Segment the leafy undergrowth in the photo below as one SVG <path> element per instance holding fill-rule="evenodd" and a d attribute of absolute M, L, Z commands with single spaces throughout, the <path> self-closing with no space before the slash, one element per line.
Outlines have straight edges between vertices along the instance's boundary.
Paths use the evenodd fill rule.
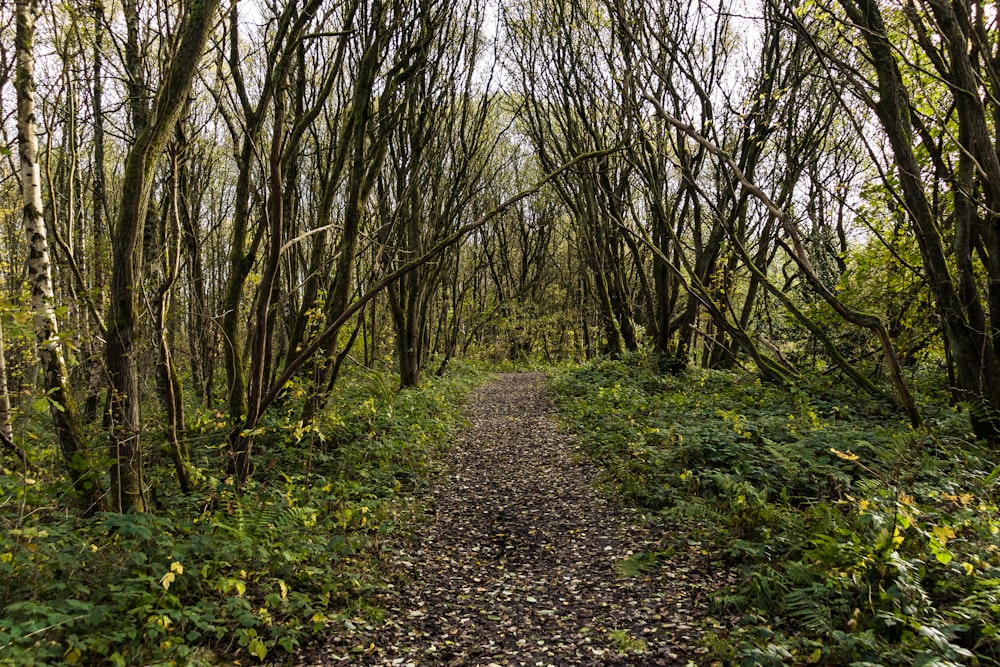
<path fill-rule="evenodd" d="M 202 447 L 200 490 L 188 497 L 160 495 L 156 514 L 140 515 L 101 514 L 85 520 L 51 506 L 54 481 L 0 475 L 0 664 L 22 667 L 52 664 L 183 665 L 280 661 L 332 619 L 355 615 L 379 580 L 378 561 L 383 537 L 408 520 L 408 501 L 440 447 L 462 421 L 457 406 L 477 374 L 457 363 L 445 379 L 433 379 L 420 389 L 395 393 L 391 377 L 371 372 L 343 381 L 329 408 L 312 425 L 294 421 L 299 405 L 265 423 L 258 437 L 258 467 L 251 485 L 238 495 L 230 479 L 213 477 L 205 471 L 223 468 L 226 424 L 204 414 L 188 435 Z"/>
<path fill-rule="evenodd" d="M 653 509 L 685 539 L 713 541 L 742 572 L 738 584 L 716 597 L 716 611 L 739 620 L 730 628 L 714 631 L 705 642 L 717 664 L 761 665 L 810 664 L 858 666 L 1000 664 L 1000 515 L 997 510 L 997 454 L 975 443 L 968 434 L 967 418 L 946 408 L 925 410 L 929 425 L 921 430 L 911 429 L 888 408 L 861 397 L 819 386 L 789 389 L 763 384 L 751 375 L 696 371 L 674 376 L 658 374 L 642 358 L 621 362 L 599 360 L 560 374 L 550 384 L 551 393 L 591 454 L 605 465 L 611 482 L 638 504 Z"/>

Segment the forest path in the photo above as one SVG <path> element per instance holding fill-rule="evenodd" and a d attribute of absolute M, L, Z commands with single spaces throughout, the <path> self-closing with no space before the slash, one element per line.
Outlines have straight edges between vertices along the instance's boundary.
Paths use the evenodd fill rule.
<path fill-rule="evenodd" d="M 402 575 L 393 590 L 379 601 L 388 611 L 384 626 L 337 628 L 327 644 L 309 657 L 309 664 L 419 665 L 673 665 L 700 664 L 694 646 L 699 618 L 706 615 L 707 593 L 719 585 L 697 545 L 649 574 L 626 575 L 620 563 L 630 556 L 656 547 L 653 537 L 634 516 L 594 490 L 600 471 L 581 457 L 571 436 L 555 426 L 552 407 L 543 395 L 543 374 L 501 374 L 469 396 L 468 411 L 473 425 L 460 435 L 447 457 L 447 471 L 433 491 L 428 519 L 394 557 Z"/>

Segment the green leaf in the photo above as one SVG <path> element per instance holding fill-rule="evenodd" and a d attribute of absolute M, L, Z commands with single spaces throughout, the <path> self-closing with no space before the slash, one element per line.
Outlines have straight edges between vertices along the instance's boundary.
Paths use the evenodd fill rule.
<path fill-rule="evenodd" d="M 951 552 L 945 549 L 941 549 L 935 550 L 931 549 L 934 551 L 935 558 L 941 563 L 945 565 L 949 564 L 953 559 L 954 557 Z"/>
<path fill-rule="evenodd" d="M 260 660 L 264 660 L 267 654 L 267 649 L 263 641 L 258 637 L 253 637 L 248 644 L 248 651 Z"/>

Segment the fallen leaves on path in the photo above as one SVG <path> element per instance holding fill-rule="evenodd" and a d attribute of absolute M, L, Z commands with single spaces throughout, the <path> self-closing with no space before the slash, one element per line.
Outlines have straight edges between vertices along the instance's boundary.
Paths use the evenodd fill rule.
<path fill-rule="evenodd" d="M 699 665 L 696 641 L 709 593 L 720 585 L 705 555 L 696 547 L 650 566 L 642 558 L 659 543 L 639 518 L 593 488 L 600 470 L 582 460 L 571 435 L 560 430 L 552 420 L 553 408 L 544 400 L 541 374 L 505 374 L 475 392 L 468 401 L 472 426 L 457 440 L 448 456 L 447 472 L 434 488 L 428 520 L 396 551 L 394 566 L 400 573 L 397 583 L 378 601 L 387 611 L 383 625 L 361 620 L 332 624 L 327 644 L 301 657 L 306 664 L 411 665 Z"/>

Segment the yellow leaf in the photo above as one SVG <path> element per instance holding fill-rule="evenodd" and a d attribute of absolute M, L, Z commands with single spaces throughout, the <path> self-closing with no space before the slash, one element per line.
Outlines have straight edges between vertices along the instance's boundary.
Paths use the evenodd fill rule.
<path fill-rule="evenodd" d="M 172 562 L 170 567 L 170 571 L 175 573 L 179 575 L 183 574 L 184 570 L 183 565 L 178 562 Z"/>
<path fill-rule="evenodd" d="M 279 590 L 280 588 L 280 593 L 282 601 L 286 600 L 288 592 L 288 588 L 283 580 L 278 580 Z"/>
<path fill-rule="evenodd" d="M 818 647 L 807 659 L 807 664 L 815 664 L 819 663 L 822 658 L 822 650 Z"/>
<path fill-rule="evenodd" d="M 838 457 L 844 460 L 851 461 L 856 461 L 860 458 L 856 454 L 849 452 L 843 452 L 834 448 L 830 448 L 830 451 Z"/>
<path fill-rule="evenodd" d="M 64 654 L 64 662 L 71 664 L 75 664 L 79 662 L 82 656 L 82 652 L 77 648 L 71 646 Z"/>
<path fill-rule="evenodd" d="M 176 576 L 174 572 L 171 571 L 164 574 L 159 583 L 160 583 L 164 590 L 168 590 L 170 586 L 174 581 Z"/>
<path fill-rule="evenodd" d="M 966 575 L 972 575 L 974 571 L 974 567 L 971 563 L 967 562 L 963 562 L 961 565 L 965 571 Z"/>
<path fill-rule="evenodd" d="M 149 617 L 148 622 L 150 623 L 154 623 L 158 625 L 165 630 L 172 624 L 172 620 L 168 616 L 164 615 L 155 615 Z"/>
<path fill-rule="evenodd" d="M 932 532 L 943 547 L 946 544 L 948 540 L 956 537 L 954 530 L 949 526 L 936 526 L 932 528 Z"/>
<path fill-rule="evenodd" d="M 909 506 L 913 504 L 913 497 L 905 492 L 899 492 L 898 502 L 905 506 Z"/>

